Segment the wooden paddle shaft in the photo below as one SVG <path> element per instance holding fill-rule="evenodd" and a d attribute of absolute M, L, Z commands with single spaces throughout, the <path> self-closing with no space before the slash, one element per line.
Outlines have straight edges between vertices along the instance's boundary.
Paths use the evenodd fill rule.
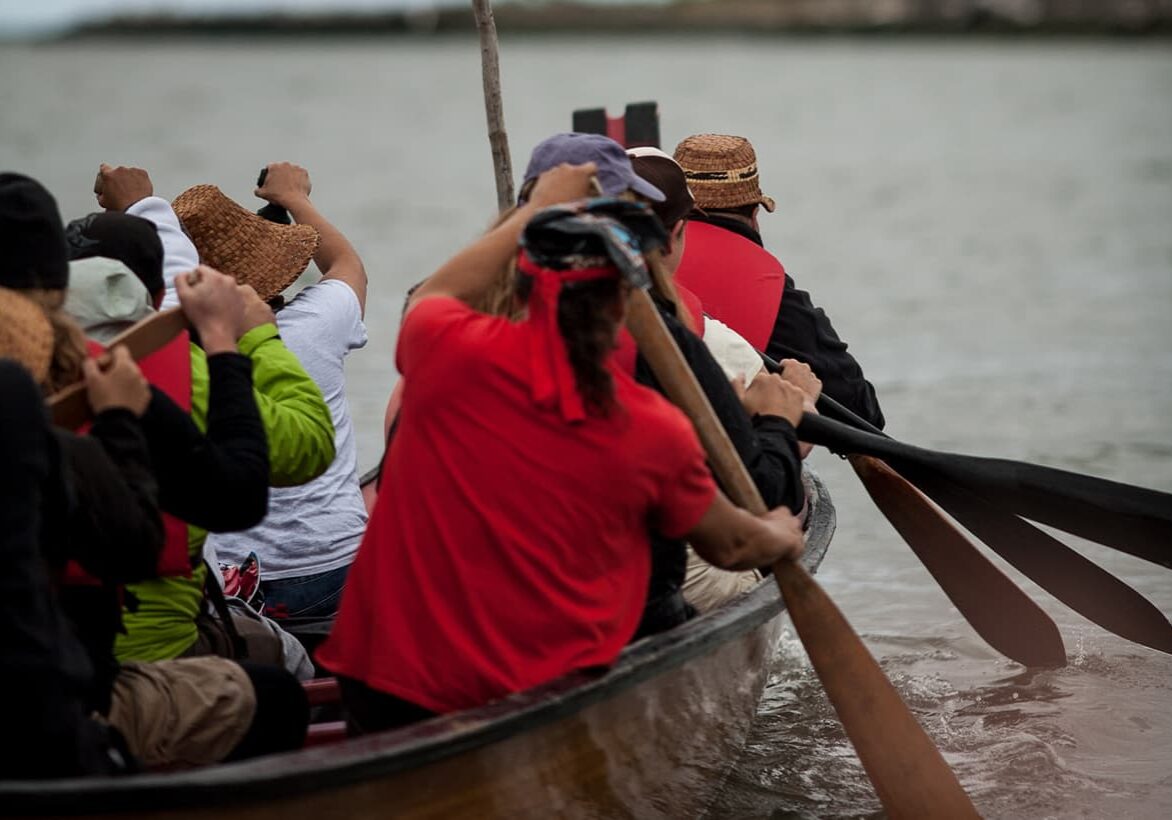
<path fill-rule="evenodd" d="M 158 312 L 136 324 L 114 338 L 108 345 L 109 349 L 119 346 L 125 346 L 133 359 L 138 361 L 167 344 L 189 326 L 188 319 L 179 307 Z M 85 381 L 80 380 L 50 397 L 48 403 L 54 424 L 69 429 L 75 429 L 89 419 L 92 415 L 88 400 Z"/>
<path fill-rule="evenodd" d="M 888 815 L 894 818 L 950 817 L 979 817 L 957 779 L 837 607 L 801 565 L 792 561 L 779 561 L 772 569 L 801 641 L 864 766 Z M 734 503 L 757 515 L 767 510 L 756 488 L 646 291 L 638 290 L 631 294 L 627 326 L 667 395 L 690 417 L 708 454 L 711 466 Z"/>

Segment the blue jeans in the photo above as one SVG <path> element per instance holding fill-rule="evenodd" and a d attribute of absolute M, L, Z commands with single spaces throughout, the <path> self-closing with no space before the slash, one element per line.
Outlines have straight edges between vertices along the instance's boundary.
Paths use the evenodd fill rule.
<path fill-rule="evenodd" d="M 279 621 L 284 618 L 327 619 L 335 616 L 349 569 L 349 565 L 317 574 L 281 579 L 262 581 L 261 588 L 264 595 L 264 614 Z"/>

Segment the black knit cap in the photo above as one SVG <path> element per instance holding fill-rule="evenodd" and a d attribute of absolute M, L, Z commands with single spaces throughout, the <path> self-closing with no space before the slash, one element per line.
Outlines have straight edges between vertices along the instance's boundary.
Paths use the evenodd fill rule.
<path fill-rule="evenodd" d="M 0 286 L 16 289 L 63 289 L 67 287 L 69 272 L 65 240 L 61 218 L 55 199 L 40 183 L 20 173 L 0 172 Z"/>
<path fill-rule="evenodd" d="M 163 273 L 163 247 L 154 224 L 146 219 L 116 211 L 93 213 L 70 222 L 65 229 L 69 260 L 77 260 L 98 257 L 110 258 L 124 263 L 142 282 L 153 297 L 165 288 Z"/>

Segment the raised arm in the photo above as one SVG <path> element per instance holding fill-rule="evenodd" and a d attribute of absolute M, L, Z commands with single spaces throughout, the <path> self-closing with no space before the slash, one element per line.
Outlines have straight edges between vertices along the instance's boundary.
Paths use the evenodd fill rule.
<path fill-rule="evenodd" d="M 179 304 L 175 287 L 175 277 L 192 270 L 199 265 L 199 254 L 191 240 L 184 232 L 177 216 L 167 200 L 153 195 L 153 184 L 146 170 L 138 168 L 102 164 L 95 185 L 95 192 L 100 206 L 107 210 L 118 210 L 147 219 L 154 224 L 164 250 L 163 269 L 165 292 L 160 308 L 168 308 Z"/>
<path fill-rule="evenodd" d="M 287 209 L 296 222 L 313 226 L 319 233 L 320 241 L 314 260 L 325 279 L 335 279 L 345 282 L 356 293 L 361 311 L 364 315 L 368 279 L 361 259 L 349 241 L 317 209 L 310 199 L 311 184 L 307 170 L 286 161 L 267 165 L 264 183 L 254 191 L 255 195 Z"/>
<path fill-rule="evenodd" d="M 516 252 L 518 240 L 524 227 L 535 212 L 550 205 L 582 198 L 590 194 L 590 180 L 597 171 L 593 162 L 581 165 L 562 164 L 540 175 L 527 203 L 519 207 L 498 225 L 446 262 L 414 291 L 407 304 L 407 312 L 423 298 L 434 296 L 448 296 L 470 303 L 494 285 L 501 271 Z"/>

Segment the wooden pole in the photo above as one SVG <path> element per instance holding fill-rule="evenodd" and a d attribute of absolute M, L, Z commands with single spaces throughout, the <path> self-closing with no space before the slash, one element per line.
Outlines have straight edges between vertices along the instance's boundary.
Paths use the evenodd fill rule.
<path fill-rule="evenodd" d="M 515 204 L 512 169 L 507 134 L 504 123 L 498 51 L 498 38 L 490 0 L 473 0 L 473 7 L 479 35 L 482 63 L 482 77 L 489 139 L 495 172 L 498 206 L 501 213 Z"/>

